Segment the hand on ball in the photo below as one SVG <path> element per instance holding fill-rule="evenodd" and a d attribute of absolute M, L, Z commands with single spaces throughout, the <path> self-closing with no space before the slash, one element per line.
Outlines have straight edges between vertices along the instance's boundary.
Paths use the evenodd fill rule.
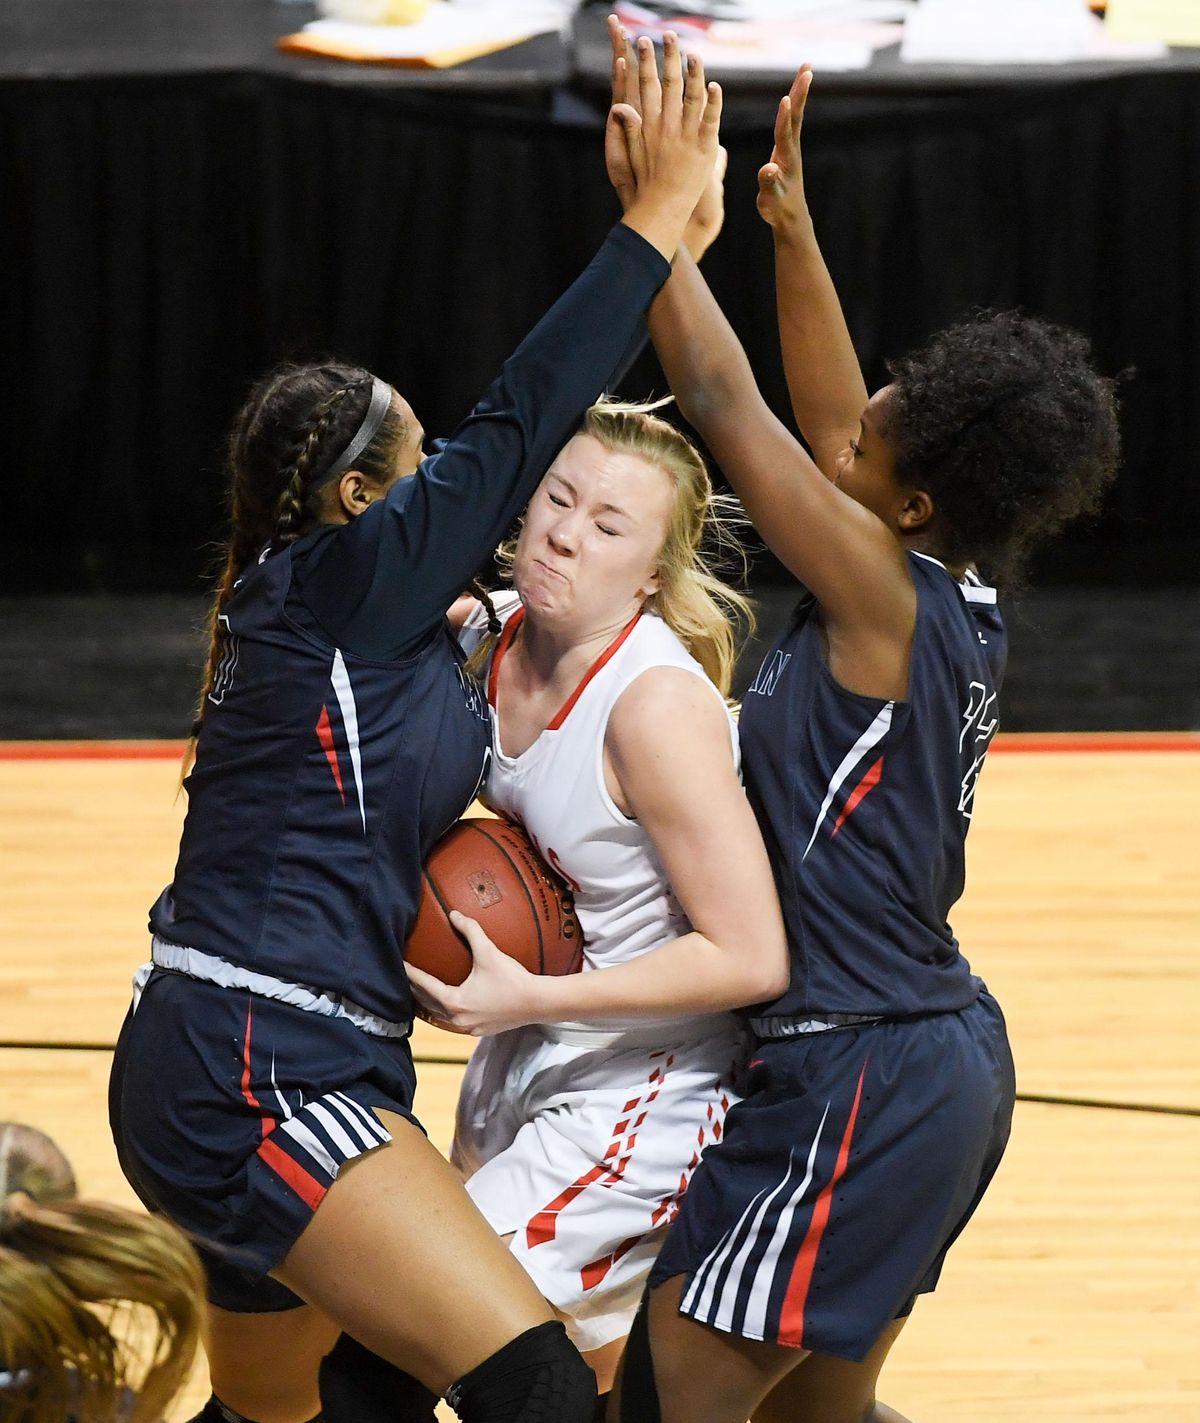
<path fill-rule="evenodd" d="M 415 997 L 436 1025 L 477 1036 L 484 1036 L 543 1020 L 538 1001 L 545 979 L 530 972 L 495 946 L 476 920 L 453 910 L 449 917 L 456 931 L 464 938 L 472 954 L 473 966 L 463 984 L 454 987 L 407 963 L 406 970 Z"/>

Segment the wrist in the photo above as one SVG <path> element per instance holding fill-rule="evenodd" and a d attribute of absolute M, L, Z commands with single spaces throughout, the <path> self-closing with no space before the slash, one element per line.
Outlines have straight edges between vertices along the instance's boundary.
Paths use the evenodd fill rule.
<path fill-rule="evenodd" d="M 815 233 L 809 212 L 805 207 L 801 212 L 782 215 L 779 221 L 771 224 L 775 244 L 777 248 L 804 248 L 816 245 Z"/>

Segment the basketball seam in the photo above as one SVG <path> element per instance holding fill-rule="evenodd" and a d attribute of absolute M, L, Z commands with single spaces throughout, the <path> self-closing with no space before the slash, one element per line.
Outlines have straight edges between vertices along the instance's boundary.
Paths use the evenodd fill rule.
<path fill-rule="evenodd" d="M 544 937 L 540 922 L 540 916 L 523 876 L 522 868 L 513 858 L 504 844 L 493 835 L 482 825 L 472 824 L 471 828 L 482 835 L 500 851 L 508 861 L 526 897 L 534 924 L 537 930 L 539 973 L 545 976 L 545 954 Z"/>
<path fill-rule="evenodd" d="M 441 896 L 435 883 L 428 873 L 427 867 L 422 866 L 422 878 L 444 916 L 447 925 L 453 934 L 458 934 L 454 927 L 449 917 L 451 911 Z M 466 946 L 471 966 L 467 971 L 468 977 L 473 967 L 473 956 L 468 943 Z"/>

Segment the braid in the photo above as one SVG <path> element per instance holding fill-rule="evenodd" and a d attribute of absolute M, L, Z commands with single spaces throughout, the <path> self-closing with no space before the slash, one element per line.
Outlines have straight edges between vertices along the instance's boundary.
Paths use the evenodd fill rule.
<path fill-rule="evenodd" d="M 493 637 L 498 637 L 502 629 L 500 619 L 489 593 L 478 579 L 473 579 L 468 587 L 468 591 L 486 608 L 488 632 Z"/>
<path fill-rule="evenodd" d="M 283 474 L 283 488 L 277 504 L 273 541 L 282 545 L 295 542 L 304 523 L 306 502 L 311 492 L 311 484 L 326 437 L 338 414 L 343 402 L 353 395 L 371 391 L 372 377 L 368 377 L 348 383 L 336 389 L 316 412 L 310 428 L 301 432 L 294 447 L 294 456 Z"/>
<path fill-rule="evenodd" d="M 181 783 L 194 758 L 195 744 L 223 651 L 222 614 L 232 597 L 237 580 L 264 545 L 290 545 L 305 533 L 313 520 L 310 510 L 317 482 L 331 463 L 335 450 L 350 439 L 356 408 L 361 416 L 373 387 L 373 376 L 361 367 L 332 363 L 305 366 L 285 365 L 263 378 L 252 390 L 236 419 L 228 443 L 227 464 L 230 474 L 230 538 L 226 545 L 207 621 L 208 654 L 190 739 L 184 754 Z M 405 428 L 399 413 L 389 410 L 374 438 L 356 461 L 356 467 L 377 484 L 389 478 Z"/>

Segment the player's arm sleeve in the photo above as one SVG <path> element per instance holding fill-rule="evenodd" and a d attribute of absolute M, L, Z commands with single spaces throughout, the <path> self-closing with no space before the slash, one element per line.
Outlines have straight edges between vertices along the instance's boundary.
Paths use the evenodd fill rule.
<path fill-rule="evenodd" d="M 648 306 L 670 273 L 669 263 L 628 226 L 616 226 L 589 265 L 506 362 L 496 381 L 452 436 L 380 501 L 348 524 L 296 551 L 296 592 L 335 644 L 366 658 L 391 659 L 407 654 L 424 640 L 516 518 L 557 453 L 577 428 L 585 411 L 606 388 L 640 330 Z"/>

